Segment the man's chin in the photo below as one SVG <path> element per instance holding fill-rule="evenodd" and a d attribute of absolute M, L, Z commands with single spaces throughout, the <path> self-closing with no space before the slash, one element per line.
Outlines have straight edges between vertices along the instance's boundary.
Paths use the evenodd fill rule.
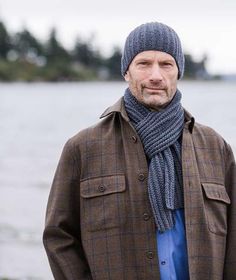
<path fill-rule="evenodd" d="M 154 104 L 158 104 L 163 102 L 161 101 L 164 101 L 166 95 L 165 95 L 162 90 L 162 92 L 145 92 L 144 90 L 143 95 L 143 100 L 147 102 L 147 103 Z"/>
<path fill-rule="evenodd" d="M 150 98 L 146 99 L 143 99 L 143 104 L 147 107 L 154 110 L 158 110 L 162 108 L 163 108 L 164 104 L 160 101 L 162 100 L 150 100 Z"/>

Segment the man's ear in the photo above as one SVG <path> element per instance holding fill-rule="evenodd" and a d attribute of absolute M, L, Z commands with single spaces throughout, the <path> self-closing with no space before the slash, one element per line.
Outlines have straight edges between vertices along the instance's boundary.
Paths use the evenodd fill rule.
<path fill-rule="evenodd" d="M 127 71 L 124 76 L 126 82 L 129 82 L 130 80 L 130 78 L 129 71 Z"/>

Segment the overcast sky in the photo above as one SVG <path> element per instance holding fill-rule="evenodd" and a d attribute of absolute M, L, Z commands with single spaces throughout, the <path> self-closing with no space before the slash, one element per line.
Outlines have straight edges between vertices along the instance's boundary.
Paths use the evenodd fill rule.
<path fill-rule="evenodd" d="M 211 73 L 236 73 L 236 0 L 198 0 L 194 1 L 188 0 L 148 0 L 144 1 L 134 0 L 93 0 L 35 0 L 0 0 L 0 18 L 4 21 L 10 32 L 19 31 L 22 27 L 26 27 L 35 35 L 40 39 L 46 39 L 51 28 L 54 26 L 58 29 L 58 37 L 65 46 L 70 47 L 78 35 L 87 39 L 93 34 L 95 34 L 94 42 L 101 50 L 108 54 L 114 45 L 122 46 L 126 37 L 131 30 L 138 25 L 150 21 L 159 21 L 167 24 L 176 30 L 183 44 L 184 51 L 193 54 L 196 59 L 201 57 L 205 54 L 209 56 L 208 69 Z"/>

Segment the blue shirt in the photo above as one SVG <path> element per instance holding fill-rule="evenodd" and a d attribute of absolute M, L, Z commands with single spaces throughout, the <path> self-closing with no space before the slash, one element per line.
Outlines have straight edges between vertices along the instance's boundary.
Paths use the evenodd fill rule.
<path fill-rule="evenodd" d="M 188 260 L 187 253 L 187 249 L 185 228 L 184 209 L 179 209 L 175 211 L 175 226 L 171 229 L 161 233 L 157 230 L 156 232 L 157 246 L 159 261 L 161 280 L 189 280 Z"/>

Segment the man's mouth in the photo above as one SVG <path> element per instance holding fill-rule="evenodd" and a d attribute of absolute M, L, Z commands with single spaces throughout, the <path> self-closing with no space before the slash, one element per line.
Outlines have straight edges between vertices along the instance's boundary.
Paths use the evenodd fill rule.
<path fill-rule="evenodd" d="M 152 91 L 159 91 L 166 90 L 162 87 L 163 88 L 157 87 L 145 87 L 145 89 Z"/>

